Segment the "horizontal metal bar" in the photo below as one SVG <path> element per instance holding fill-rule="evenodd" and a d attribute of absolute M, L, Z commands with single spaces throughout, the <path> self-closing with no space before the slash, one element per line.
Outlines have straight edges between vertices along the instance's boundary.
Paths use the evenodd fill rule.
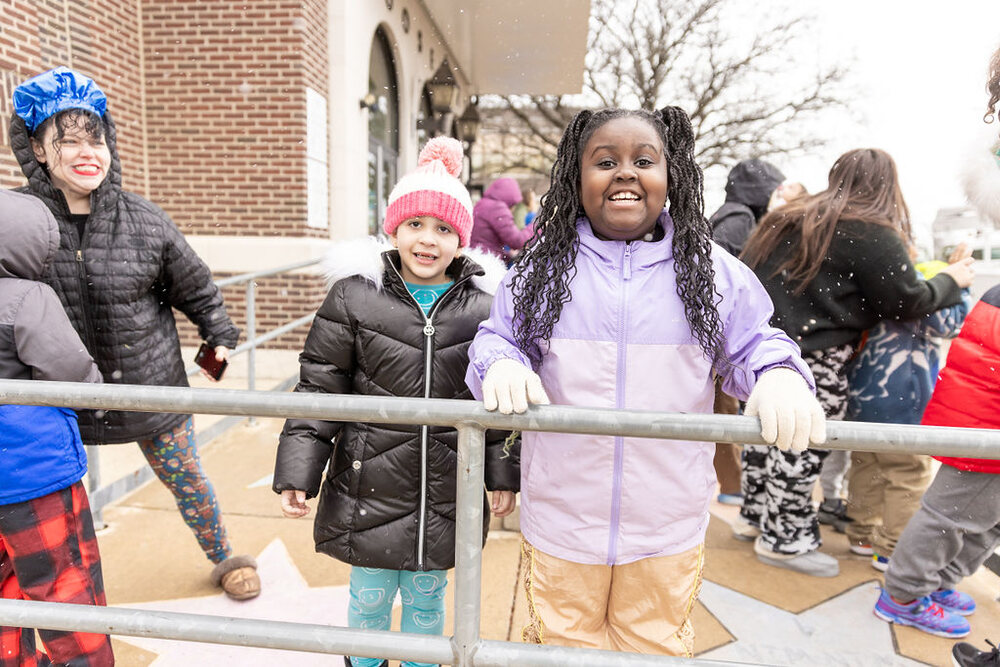
<path fill-rule="evenodd" d="M 219 288 L 234 284 L 238 284 L 259 278 L 267 277 L 304 268 L 318 264 L 322 261 L 319 257 L 315 259 L 305 260 L 272 269 L 268 269 L 240 274 L 214 281 Z"/>
<path fill-rule="evenodd" d="M 322 625 L 172 612 L 32 601 L 0 599 L 0 625 L 218 644 L 248 647 L 447 664 L 452 664 L 455 658 L 451 641 L 445 636 L 369 630 Z M 473 653 L 473 663 L 478 667 L 502 667 L 522 665 L 537 667 L 562 667 L 568 664 L 599 667 L 639 667 L 649 665 L 687 665 L 699 667 L 732 667 L 743 663 L 690 659 L 486 640 L 480 640 Z"/>
<path fill-rule="evenodd" d="M 431 663 L 451 663 L 455 657 L 449 638 L 439 636 L 368 630 L 321 625 L 170 612 L 33 601 L 0 599 L 0 625 L 178 640 L 251 647 L 380 658 L 412 660 Z"/>
<path fill-rule="evenodd" d="M 694 667 L 731 667 L 754 664 L 737 662 L 649 655 L 598 650 L 559 647 L 488 640 L 481 640 L 474 654 L 473 660 L 476 667 L 515 667 L 525 665 L 536 667 L 564 667 L 569 664 L 614 667 L 669 666 L 688 665 Z"/>
<path fill-rule="evenodd" d="M 302 393 L 249 392 L 240 390 L 67 383 L 21 380 L 0 380 L 0 402 L 85 408 L 259 416 L 283 418 L 291 417 L 378 423 L 405 423 L 450 426 L 465 421 L 496 429 L 610 435 L 715 442 L 763 444 L 758 418 L 729 415 L 685 414 L 559 406 L 534 406 L 524 415 L 505 415 L 484 410 L 480 402 L 455 400 Z M 828 441 L 823 448 L 880 452 L 899 452 L 1000 459 L 1000 430 L 951 428 L 827 421 Z"/>

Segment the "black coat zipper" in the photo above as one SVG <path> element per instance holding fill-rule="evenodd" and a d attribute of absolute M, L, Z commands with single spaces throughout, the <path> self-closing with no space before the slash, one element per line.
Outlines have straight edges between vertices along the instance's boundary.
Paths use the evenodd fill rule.
<path fill-rule="evenodd" d="M 404 278 L 391 261 L 388 263 L 399 278 L 407 295 L 425 321 L 423 329 L 424 339 L 424 398 L 430 398 L 432 382 L 432 368 L 435 328 L 433 324 L 433 318 L 441 304 L 453 293 L 458 286 L 471 279 L 473 275 L 466 275 L 458 280 L 436 300 L 431 309 L 426 315 L 420 305 L 406 287 Z M 426 528 L 427 480 L 428 475 L 427 466 L 429 427 L 421 424 L 420 439 L 420 495 L 417 542 L 417 570 L 424 570 L 425 534 Z"/>
<path fill-rule="evenodd" d="M 83 320 L 82 338 L 89 352 L 94 356 L 96 352 L 94 337 L 93 323 L 91 319 L 90 306 L 89 286 L 83 250 L 91 231 L 91 219 L 94 209 L 94 197 L 91 196 L 91 211 L 85 224 L 74 254 L 77 268 L 77 275 L 80 291 L 80 301 L 79 305 Z M 104 419 L 98 416 L 98 411 L 92 411 L 94 426 L 95 444 L 100 444 L 104 438 Z M 64 211 L 62 218 L 70 228 L 68 234 L 72 243 L 77 231 L 69 222 L 69 208 L 63 195 L 62 200 Z M 59 233 L 62 234 L 61 224 Z"/>

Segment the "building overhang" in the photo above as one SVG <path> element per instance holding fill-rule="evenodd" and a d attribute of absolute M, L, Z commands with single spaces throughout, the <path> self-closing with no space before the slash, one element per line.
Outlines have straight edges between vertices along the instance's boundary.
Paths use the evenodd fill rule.
<path fill-rule="evenodd" d="M 582 89 L 590 11 L 590 0 L 459 0 L 421 0 L 457 61 L 451 64 L 457 66 L 475 94 L 579 94 Z"/>

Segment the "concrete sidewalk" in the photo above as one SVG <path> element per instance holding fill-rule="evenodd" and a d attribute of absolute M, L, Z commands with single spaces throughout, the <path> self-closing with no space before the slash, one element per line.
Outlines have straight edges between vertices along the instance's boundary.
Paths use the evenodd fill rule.
<path fill-rule="evenodd" d="M 281 420 L 263 419 L 253 426 L 244 422 L 202 447 L 203 463 L 219 495 L 235 553 L 250 553 L 259 559 L 264 592 L 258 599 L 243 603 L 231 602 L 207 581 L 211 567 L 179 516 L 170 494 L 157 482 L 151 482 L 104 510 L 107 528 L 99 533 L 109 605 L 279 620 L 346 625 L 348 566 L 314 551 L 311 517 L 294 521 L 281 517 L 278 498 L 270 489 L 270 478 Z M 698 655 L 760 664 L 821 665 L 948 664 L 952 641 L 936 638 L 913 629 L 890 626 L 871 615 L 882 576 L 863 558 L 849 554 L 844 536 L 824 531 L 825 551 L 841 560 L 841 576 L 829 579 L 812 578 L 763 565 L 754 557 L 751 544 L 731 539 L 729 525 L 737 509 L 715 505 L 708 535 L 705 581 L 694 619 Z M 517 641 L 526 618 L 523 590 L 519 585 L 521 563 L 520 534 L 495 522 L 483 556 L 482 632 L 485 638 Z M 329 656 L 117 637 L 114 642 L 119 664 L 196 667 L 226 663 L 242 665 L 339 665 L 338 659 Z M 967 640 L 985 649 L 984 638 L 1000 638 L 1000 578 L 983 568 L 960 587 L 975 598 L 980 608 L 971 618 L 973 633 Z M 450 586 L 448 600 L 450 634 L 452 601 Z M 135 450 L 134 444 L 115 448 Z"/>

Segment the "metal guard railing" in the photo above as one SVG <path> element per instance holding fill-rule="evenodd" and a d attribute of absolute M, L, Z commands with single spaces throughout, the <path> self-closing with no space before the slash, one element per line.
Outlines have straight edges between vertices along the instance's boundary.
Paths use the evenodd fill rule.
<path fill-rule="evenodd" d="M 557 406 L 535 406 L 522 416 L 486 412 L 479 403 L 468 401 L 317 394 L 0 380 L 0 403 L 106 409 L 313 418 L 330 420 L 455 426 L 458 431 L 458 464 L 454 630 L 452 638 L 318 625 L 0 599 L 0 625 L 56 629 L 282 649 L 482 667 L 514 665 L 562 666 L 567 664 L 620 666 L 677 664 L 723 667 L 732 663 L 525 644 L 481 639 L 480 630 L 482 492 L 484 481 L 484 433 L 487 428 L 626 436 L 714 442 L 761 444 L 759 420 L 741 416 L 624 411 Z M 900 452 L 1000 459 L 1000 431 L 828 421 L 828 448 L 882 452 Z"/>

